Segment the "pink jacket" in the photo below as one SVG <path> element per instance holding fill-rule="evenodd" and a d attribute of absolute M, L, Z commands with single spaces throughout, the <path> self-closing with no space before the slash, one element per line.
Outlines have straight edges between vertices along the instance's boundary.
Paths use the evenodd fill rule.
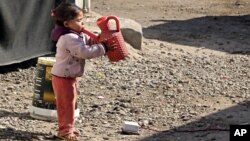
<path fill-rule="evenodd" d="M 74 33 L 68 33 L 70 34 L 65 34 L 60 36 L 56 45 L 57 48 L 55 57 L 56 61 L 52 68 L 52 74 L 61 77 L 72 77 L 70 78 L 78 77 L 82 76 L 84 72 L 85 60 L 85 59 L 89 59 L 104 55 L 105 53 L 105 49 L 103 45 L 101 44 L 93 44 L 90 38 L 90 37 L 83 33 L 80 36 Z"/>

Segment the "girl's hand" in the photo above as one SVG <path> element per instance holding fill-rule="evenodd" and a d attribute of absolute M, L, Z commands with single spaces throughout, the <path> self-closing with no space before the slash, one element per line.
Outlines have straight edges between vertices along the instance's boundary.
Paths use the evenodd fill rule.
<path fill-rule="evenodd" d="M 113 41 L 109 44 L 106 42 L 103 43 L 105 47 L 106 52 L 109 51 L 115 50 L 117 48 L 118 44 L 117 42 Z"/>
<path fill-rule="evenodd" d="M 109 46 L 108 44 L 108 50 L 113 50 L 117 48 L 118 44 L 118 43 L 114 41 L 113 40 Z"/>

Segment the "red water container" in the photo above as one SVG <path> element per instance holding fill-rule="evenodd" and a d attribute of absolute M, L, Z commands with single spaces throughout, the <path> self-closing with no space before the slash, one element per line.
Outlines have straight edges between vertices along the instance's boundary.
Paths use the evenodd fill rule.
<path fill-rule="evenodd" d="M 87 34 L 96 41 L 102 43 L 102 42 L 109 46 L 113 44 L 115 44 L 116 45 L 113 50 L 109 50 L 107 53 L 107 55 L 110 61 L 112 62 L 116 62 L 125 58 L 128 56 L 128 51 L 126 47 L 125 42 L 120 29 L 120 23 L 117 17 L 115 16 L 103 16 L 98 19 L 97 20 L 96 22 L 98 26 L 101 30 L 101 32 L 100 36 L 96 36 L 95 34 L 91 32 L 86 29 L 83 29 L 83 32 Z M 116 23 L 116 29 L 111 29 L 111 25 L 109 21 L 110 20 L 114 20 Z"/>

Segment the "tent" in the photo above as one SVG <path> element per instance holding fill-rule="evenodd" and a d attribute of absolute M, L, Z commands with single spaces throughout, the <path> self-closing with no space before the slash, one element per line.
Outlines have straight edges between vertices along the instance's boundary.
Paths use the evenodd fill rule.
<path fill-rule="evenodd" d="M 10 64 L 22 62 L 30 59 L 45 55 L 52 54 L 52 48 L 54 45 L 50 38 L 50 33 L 53 26 L 53 20 L 50 15 L 50 11 L 57 5 L 62 1 L 60 0 L 0 0 L 0 66 L 8 65 Z M 70 2 L 76 2 L 73 0 L 67 0 Z"/>

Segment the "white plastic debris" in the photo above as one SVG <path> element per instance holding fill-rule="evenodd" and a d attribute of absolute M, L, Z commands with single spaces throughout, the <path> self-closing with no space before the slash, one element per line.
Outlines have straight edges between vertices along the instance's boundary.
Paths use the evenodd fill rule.
<path fill-rule="evenodd" d="M 104 97 L 102 96 L 97 96 L 98 99 L 104 99 Z"/>
<path fill-rule="evenodd" d="M 128 133 L 138 133 L 139 128 L 139 124 L 137 122 L 125 121 L 123 123 L 122 130 L 123 132 Z"/>

